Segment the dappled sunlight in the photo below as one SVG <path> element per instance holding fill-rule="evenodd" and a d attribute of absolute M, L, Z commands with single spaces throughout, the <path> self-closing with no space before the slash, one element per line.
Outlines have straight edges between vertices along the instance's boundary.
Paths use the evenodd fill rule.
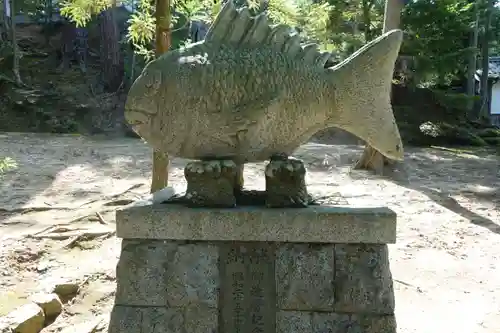
<path fill-rule="evenodd" d="M 446 156 L 443 154 L 436 154 L 435 152 L 431 152 L 427 151 L 419 154 L 415 154 L 412 156 L 415 156 L 418 160 L 420 156 L 420 160 L 425 159 L 436 162 L 453 162 L 453 156 Z"/>

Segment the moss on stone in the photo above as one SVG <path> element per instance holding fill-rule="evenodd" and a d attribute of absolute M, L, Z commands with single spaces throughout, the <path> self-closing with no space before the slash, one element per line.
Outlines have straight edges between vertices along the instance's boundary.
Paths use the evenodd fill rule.
<path fill-rule="evenodd" d="M 492 146 L 496 146 L 500 147 L 500 136 L 496 136 L 492 137 L 484 137 L 482 138 L 487 144 Z"/>
<path fill-rule="evenodd" d="M 486 129 L 482 129 L 477 132 L 477 135 L 481 137 L 487 141 L 486 138 L 500 138 L 500 129 L 492 128 L 484 128 Z"/>
<path fill-rule="evenodd" d="M 428 121 L 420 125 L 420 130 L 423 137 L 422 141 L 428 144 L 462 145 L 469 146 L 483 146 L 487 145 L 487 142 L 477 135 L 476 135 L 472 129 L 464 126 L 455 125 L 444 122 L 438 123 Z"/>

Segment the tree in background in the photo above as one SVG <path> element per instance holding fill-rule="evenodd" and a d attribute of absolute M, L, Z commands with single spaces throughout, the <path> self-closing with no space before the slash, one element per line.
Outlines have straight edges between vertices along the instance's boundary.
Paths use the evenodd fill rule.
<path fill-rule="evenodd" d="M 471 49 L 469 48 L 470 32 L 475 21 L 474 8 L 474 3 L 469 0 L 441 0 L 436 3 L 426 0 L 413 2 L 407 5 L 402 17 L 403 28 L 405 29 L 405 40 L 402 47 L 402 53 L 413 55 L 417 66 L 417 72 L 415 76 L 414 84 L 427 87 L 440 86 L 446 86 L 455 80 L 465 78 Z"/>
<path fill-rule="evenodd" d="M 477 56 L 477 46 L 471 39 L 477 39 L 471 33 L 475 26 L 485 26 L 485 2 L 490 0 L 442 0 L 438 1 L 422 0 L 408 2 L 396 1 L 394 6 L 390 6 L 391 2 L 396 0 L 388 0 L 386 4 L 386 11 L 384 23 L 384 30 L 400 27 L 405 31 L 405 37 L 401 49 L 401 53 L 412 58 L 414 66 L 410 84 L 419 87 L 447 87 L 458 82 L 465 82 L 469 70 L 469 78 L 475 74 L 475 64 Z M 362 156 L 354 168 L 373 170 L 378 173 L 383 173 L 384 166 L 390 166 L 392 162 L 382 156 L 371 147 L 366 147 Z M 492 47 L 498 44 L 500 29 L 492 29 L 488 39 Z M 492 25 L 498 28 L 499 22 L 499 11 L 497 7 L 491 10 L 493 16 Z M 475 81 L 469 84 L 470 94 L 475 94 Z M 400 12 L 405 4 L 404 11 Z M 474 5 L 480 3 L 479 7 Z M 477 8 L 481 9 L 477 13 Z"/>
<path fill-rule="evenodd" d="M 16 13 L 15 0 L 11 0 L 10 8 L 11 12 L 11 21 L 10 19 L 11 24 L 10 28 L 11 34 L 11 40 L 13 52 L 13 62 L 12 69 L 16 83 L 19 85 L 22 85 L 22 81 L 21 79 L 19 61 L 21 56 L 17 40 L 16 27 L 16 23 L 14 19 L 15 13 Z M 4 0 L 7 2 L 10 0 Z"/>
<path fill-rule="evenodd" d="M 475 78 L 477 62 L 477 52 L 479 32 L 479 7 L 477 1 L 473 3 L 474 9 L 474 21 L 471 27 L 469 43 L 469 51 L 467 71 L 467 95 L 470 97 L 468 101 L 467 109 L 469 113 L 469 117 L 473 112 L 474 106 L 474 102 L 473 98 L 475 94 L 476 89 Z"/>
<path fill-rule="evenodd" d="M 4 42 L 3 45 L 0 45 L 0 48 L 4 48 L 8 44 L 10 49 L 12 53 L 12 72 L 14 76 L 15 83 L 19 85 L 23 85 L 21 78 L 19 66 L 19 62 L 21 55 L 18 45 L 17 39 L 16 28 L 16 24 L 14 18 L 17 8 L 14 0 L 4 0 L 2 4 L 2 25 L 0 29 L 0 41 Z M 5 43 L 5 42 L 10 39 L 10 43 Z"/>
<path fill-rule="evenodd" d="M 10 25 L 9 23 L 10 17 L 9 17 L 11 12 L 10 9 L 10 1 L 6 0 L 2 1 L 0 2 L 2 2 L 1 11 L 0 33 L 0 42 L 4 42 L 8 40 L 9 40 L 10 29 Z"/>
<path fill-rule="evenodd" d="M 116 91 L 121 87 L 123 80 L 124 72 L 122 58 L 120 51 L 120 32 L 119 32 L 115 16 L 115 10 L 117 6 L 116 0 L 113 0 L 111 7 L 105 10 L 99 14 L 100 41 L 101 53 L 100 51 L 102 73 L 102 77 L 105 89 L 109 91 Z"/>
<path fill-rule="evenodd" d="M 470 96 L 464 106 L 470 119 L 480 119 L 479 108 L 473 109 L 476 92 L 476 83 L 475 78 L 477 58 L 479 54 L 478 41 L 489 50 L 491 54 L 499 54 L 498 43 L 500 39 L 500 9 L 492 6 L 499 1 L 481 0 L 443 0 L 436 2 L 425 0 L 419 0 L 407 5 L 403 14 L 402 21 L 405 32 L 405 40 L 402 47 L 402 52 L 413 56 L 417 65 L 415 72 L 414 85 L 426 87 L 446 87 L 457 82 L 464 82 L 465 92 Z M 489 32 L 485 35 L 486 26 L 491 26 Z M 491 20 L 490 24 L 486 22 L 489 13 Z"/>

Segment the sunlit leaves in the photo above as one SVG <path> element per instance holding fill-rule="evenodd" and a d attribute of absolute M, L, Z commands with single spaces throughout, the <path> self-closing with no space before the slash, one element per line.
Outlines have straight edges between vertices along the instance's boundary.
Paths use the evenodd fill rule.
<path fill-rule="evenodd" d="M 298 26 L 305 37 L 314 39 L 326 43 L 328 38 L 327 27 L 329 23 L 329 15 L 332 5 L 325 1 L 298 0 L 294 1 L 284 0 L 272 0 L 267 3 L 267 13 L 272 23 L 289 25 L 293 27 Z M 136 8 L 128 21 L 128 41 L 132 43 L 137 53 L 147 58 L 151 58 L 153 53 L 150 49 L 151 42 L 154 40 L 155 34 L 154 2 L 147 0 L 137 0 Z M 178 24 L 180 16 L 186 22 L 197 20 L 210 24 L 220 10 L 223 2 L 219 0 L 172 0 L 173 15 L 171 19 L 172 31 L 187 28 Z M 62 5 L 61 14 L 73 20 L 79 27 L 87 24 L 93 16 L 113 5 L 112 0 L 66 0 Z M 262 10 L 262 4 L 260 0 L 238 0 L 236 4 L 248 6 L 252 13 L 257 14 Z M 131 5 L 131 0 L 126 2 Z"/>
<path fill-rule="evenodd" d="M 299 14 L 297 6 L 293 4 L 293 2 L 285 0 L 275 0 L 273 1 L 269 1 L 268 8 L 268 15 L 271 20 L 275 23 L 280 24 L 286 24 L 292 26 L 297 26 L 298 22 L 298 16 Z"/>
<path fill-rule="evenodd" d="M 328 14 L 333 8 L 328 2 L 310 3 L 303 2 L 298 4 L 298 22 L 307 37 L 319 41 L 326 43 L 328 41 L 330 34 L 327 28 L 329 24 L 329 18 Z"/>
<path fill-rule="evenodd" d="M 61 3 L 61 15 L 67 17 L 71 20 L 75 22 L 77 26 L 85 26 L 91 19 L 93 15 L 97 14 L 110 7 L 113 3 L 109 0 L 68 0 Z"/>
<path fill-rule="evenodd" d="M 0 157 L 0 175 L 7 171 L 14 169 L 17 167 L 17 163 L 11 158 L 7 157 Z"/>
<path fill-rule="evenodd" d="M 138 3 L 138 10 L 133 13 L 128 21 L 129 26 L 128 29 L 128 40 L 134 44 L 138 48 L 145 45 L 154 39 L 156 23 L 155 19 L 153 15 L 154 9 L 151 5 L 149 0 L 140 0 Z"/>

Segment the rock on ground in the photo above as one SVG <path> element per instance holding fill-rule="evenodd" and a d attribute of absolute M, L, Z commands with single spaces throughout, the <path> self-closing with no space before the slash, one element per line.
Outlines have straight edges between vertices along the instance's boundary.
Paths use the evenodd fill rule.
<path fill-rule="evenodd" d="M 32 303 L 21 306 L 4 317 L 0 318 L 0 332 L 3 333 L 38 333 L 43 329 L 45 321 L 45 317 L 43 309 L 36 304 Z"/>
<path fill-rule="evenodd" d="M 36 304 L 43 309 L 46 318 L 51 318 L 55 319 L 63 310 L 63 305 L 58 295 L 56 294 L 38 294 L 31 297 L 31 301 Z"/>

